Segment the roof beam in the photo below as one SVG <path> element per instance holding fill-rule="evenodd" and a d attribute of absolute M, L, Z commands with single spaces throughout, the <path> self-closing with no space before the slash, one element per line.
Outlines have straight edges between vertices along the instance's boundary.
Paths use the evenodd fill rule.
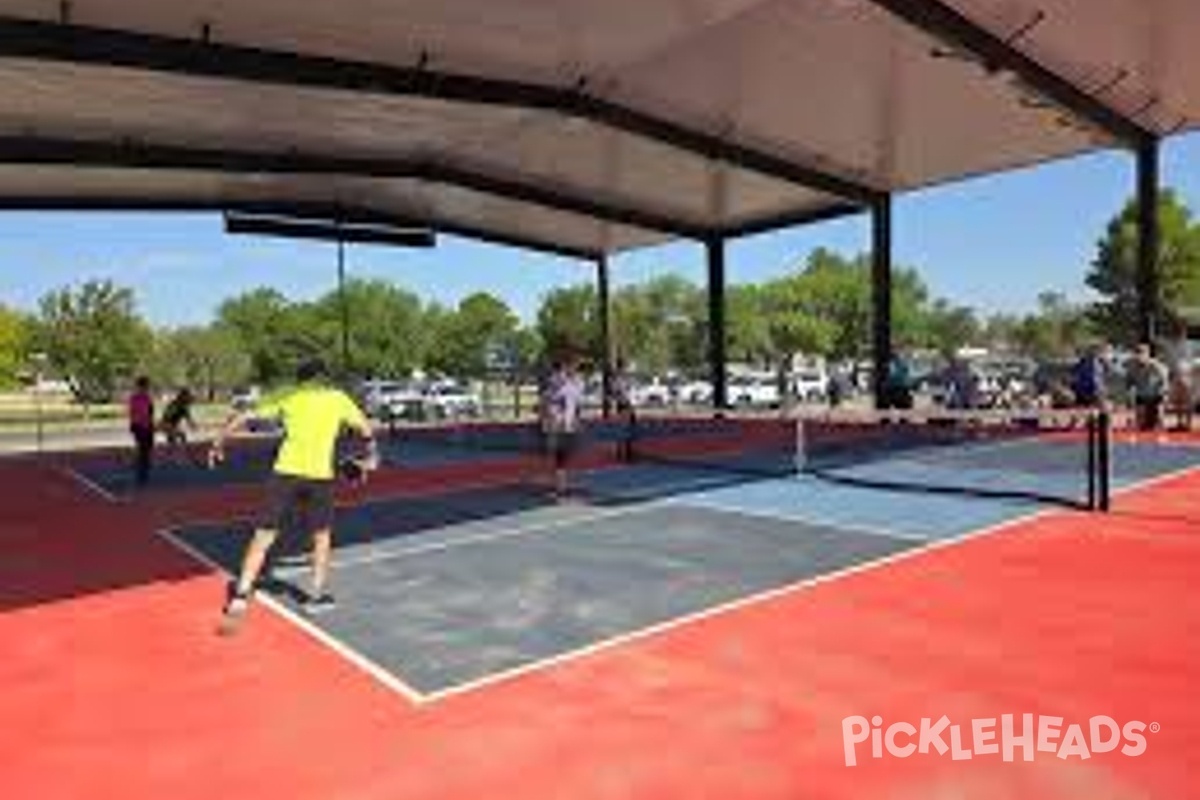
<path fill-rule="evenodd" d="M 977 56 L 990 71 L 1005 70 L 1011 72 L 1030 87 L 1065 110 L 1132 147 L 1137 147 L 1158 137 L 1155 132 L 1123 114 L 1018 49 L 1013 44 L 979 25 L 942 0 L 868 0 L 906 23 L 938 39 L 955 45 Z"/>
<path fill-rule="evenodd" d="M 438 71 L 422 66 L 400 66 L 309 55 L 186 38 L 0 16 L 0 56 L 16 57 L 125 68 L 282 86 L 318 88 L 385 95 L 411 96 L 455 102 L 486 104 L 556 112 L 666 144 L 676 149 L 866 204 L 880 193 L 870 186 L 810 163 L 804 163 L 683 125 L 573 88 Z"/>
<path fill-rule="evenodd" d="M 739 238 L 774 232 L 782 229 L 806 225 L 843 218 L 863 213 L 867 210 L 861 205 L 850 203 L 838 203 L 822 207 L 783 211 L 757 217 L 726 227 L 721 234 L 726 238 Z"/>
<path fill-rule="evenodd" d="M 366 178 L 407 179 L 455 186 L 572 214 L 690 239 L 701 239 L 710 233 L 707 228 L 660 213 L 578 194 L 568 190 L 426 158 L 389 158 L 239 151 L 127 142 L 120 143 L 26 136 L 0 137 L 0 163 L 162 170 L 182 170 L 237 174 L 329 175 Z"/>
<path fill-rule="evenodd" d="M 11 195 L 0 195 L 0 211 L 15 212 L 101 212 L 124 213 L 214 213 L 235 212 L 251 214 L 275 214 L 310 219 L 342 220 L 399 226 L 424 226 L 440 233 L 497 245 L 528 250 L 546 255 L 594 263 L 601 251 L 566 244 L 541 238 L 507 233 L 472 224 L 465 224 L 433 214 L 397 215 L 364 208 L 321 203 L 223 200 L 213 200 L 182 197 L 130 198 L 114 196 L 34 195 Z"/>

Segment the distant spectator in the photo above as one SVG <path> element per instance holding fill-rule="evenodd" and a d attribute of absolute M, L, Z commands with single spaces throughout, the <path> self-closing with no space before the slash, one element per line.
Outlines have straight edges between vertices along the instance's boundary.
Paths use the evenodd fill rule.
<path fill-rule="evenodd" d="M 631 386 L 627 370 L 623 361 L 617 361 L 614 366 L 610 384 L 611 400 L 616 423 L 619 427 L 618 442 L 618 458 L 624 461 L 631 461 L 633 457 L 634 438 L 636 434 L 636 413 L 631 394 Z"/>
<path fill-rule="evenodd" d="M 1127 363 L 1126 378 L 1135 412 L 1136 428 L 1141 431 L 1157 431 L 1161 429 L 1162 417 L 1162 407 L 1168 384 L 1168 371 L 1166 366 L 1152 356 L 1149 344 L 1138 345 L 1133 358 Z"/>
<path fill-rule="evenodd" d="M 843 369 L 834 369 L 830 371 L 826 393 L 829 405 L 835 408 L 839 406 L 852 395 L 851 379 Z"/>
<path fill-rule="evenodd" d="M 1080 356 L 1073 369 L 1071 388 L 1076 405 L 1097 408 L 1106 404 L 1109 384 L 1109 365 L 1104 356 L 1105 348 L 1101 345 L 1094 345 L 1087 348 Z"/>
<path fill-rule="evenodd" d="M 541 405 L 542 413 L 541 426 L 554 471 L 554 493 L 556 498 L 565 499 L 568 492 L 568 470 L 578 449 L 581 420 L 581 406 L 584 394 L 584 386 L 576 367 L 577 359 L 569 353 L 555 363 L 546 384 Z"/>
<path fill-rule="evenodd" d="M 1177 328 L 1175 337 L 1165 342 L 1162 352 L 1168 375 L 1169 389 L 1169 404 L 1176 416 L 1176 424 L 1173 430 L 1186 431 L 1191 429 L 1194 406 L 1193 373 L 1189 360 L 1188 328 L 1184 323 Z"/>
<path fill-rule="evenodd" d="M 974 409 L 980 407 L 982 403 L 981 386 L 981 377 L 976 369 L 965 358 L 955 358 L 952 363 L 947 373 L 949 393 L 947 405 L 953 409 Z"/>
<path fill-rule="evenodd" d="M 907 358 L 901 353 L 897 351 L 892 354 L 887 366 L 887 371 L 883 383 L 883 396 L 879 405 L 886 409 L 912 409 L 913 403 L 912 370 Z"/>
<path fill-rule="evenodd" d="M 134 467 L 136 485 L 143 486 L 148 483 L 151 469 L 155 434 L 155 416 L 154 403 L 149 379 L 143 375 L 136 379 L 134 389 L 127 399 L 127 410 L 129 430 L 134 440 L 135 452 Z"/>

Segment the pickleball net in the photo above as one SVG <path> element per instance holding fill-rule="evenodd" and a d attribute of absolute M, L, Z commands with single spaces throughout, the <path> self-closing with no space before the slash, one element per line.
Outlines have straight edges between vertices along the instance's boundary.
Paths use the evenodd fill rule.
<path fill-rule="evenodd" d="M 744 475 L 775 478 L 805 476 L 836 484 L 891 490 L 1036 501 L 1090 509 L 1108 508 L 1108 425 L 1106 415 L 1087 409 L 1007 411 L 952 411 L 940 410 L 894 411 L 828 411 L 791 416 L 726 416 L 709 418 L 647 418 L 632 422 L 627 434 L 632 462 L 727 471 Z"/>

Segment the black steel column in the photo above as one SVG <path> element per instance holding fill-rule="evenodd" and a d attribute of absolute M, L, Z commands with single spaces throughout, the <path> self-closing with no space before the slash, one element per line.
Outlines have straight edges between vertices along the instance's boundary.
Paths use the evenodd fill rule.
<path fill-rule="evenodd" d="M 1160 232 L 1158 212 L 1159 180 L 1159 144 L 1157 140 L 1150 140 L 1141 145 L 1137 152 L 1138 220 L 1139 233 L 1137 275 L 1138 309 L 1138 328 L 1141 341 L 1153 345 L 1161 316 L 1160 276 L 1159 270 Z"/>
<path fill-rule="evenodd" d="M 727 407 L 726 308 L 725 240 L 721 237 L 713 237 L 706 240 L 708 268 L 708 311 L 709 357 L 713 395 L 713 404 L 715 409 L 722 410 Z"/>
<path fill-rule="evenodd" d="M 599 255 L 596 260 L 597 272 L 597 297 L 602 379 L 602 394 L 603 412 L 606 417 L 612 413 L 613 404 L 614 351 L 611 324 L 610 285 L 608 260 L 606 255 Z"/>
<path fill-rule="evenodd" d="M 893 347 L 891 303 L 892 295 L 892 247 L 891 196 L 883 196 L 872 203 L 872 343 L 873 387 L 876 408 L 880 406 L 885 396 L 885 384 Z"/>
<path fill-rule="evenodd" d="M 349 334 L 350 318 L 348 300 L 345 290 L 345 241 L 339 237 L 337 244 L 338 293 L 341 316 L 341 342 L 342 380 L 349 380 L 351 376 L 350 353 L 350 338 Z"/>

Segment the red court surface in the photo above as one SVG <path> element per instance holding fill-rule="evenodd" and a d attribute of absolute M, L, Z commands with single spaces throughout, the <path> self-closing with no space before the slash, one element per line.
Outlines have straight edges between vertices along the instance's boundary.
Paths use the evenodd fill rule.
<path fill-rule="evenodd" d="M 96 798 L 198 800 L 228 797 L 371 800 L 421 798 L 650 799 L 953 798 L 1200 798 L 1200 473 L 1176 477 L 1122 497 L 1110 516 L 1057 512 L 829 581 L 803 586 L 522 676 L 419 705 L 393 692 L 283 619 L 259 608 L 241 638 L 225 641 L 212 634 L 223 581 L 156 537 L 155 531 L 178 516 L 227 512 L 239 503 L 198 494 L 184 507 L 165 502 L 109 504 L 58 473 L 23 461 L 0 466 L 5 501 L 0 507 L 0 799 Z M 1031 764 L 983 754 L 966 761 L 932 754 L 874 759 L 861 744 L 856 767 L 845 766 L 841 720 L 853 715 L 914 723 L 946 715 L 969 731 L 972 719 L 1029 713 L 1084 724 L 1095 714 L 1154 725 L 1140 757 L 1111 752 L 1064 759 L 1039 751 Z"/>

